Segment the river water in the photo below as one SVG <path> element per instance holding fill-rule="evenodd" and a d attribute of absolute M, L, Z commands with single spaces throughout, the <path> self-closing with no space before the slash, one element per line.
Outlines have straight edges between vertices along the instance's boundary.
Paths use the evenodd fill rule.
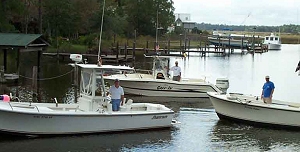
<path fill-rule="evenodd" d="M 199 151 L 300 151 L 300 132 L 285 130 L 277 130 L 270 128 L 261 128 L 248 125 L 240 124 L 224 121 L 220 121 L 208 99 L 178 99 L 136 97 L 127 96 L 127 98 L 132 98 L 136 101 L 161 103 L 173 109 L 176 113 L 176 119 L 182 123 L 168 129 L 160 130 L 138 131 L 99 134 L 93 135 L 86 135 L 43 138 L 19 138 L 1 135 L 0 138 L 0 151 L 7 152 L 24 152 L 41 151 L 46 152 L 50 151 L 63 152 L 134 151 L 159 151 L 176 151 L 180 152 Z M 191 53 L 189 58 L 170 58 L 170 67 L 178 60 L 182 69 L 183 77 L 194 77 L 192 78 L 204 77 L 208 80 L 214 83 L 217 78 L 222 77 L 227 77 L 230 82 L 230 87 L 227 92 L 236 92 L 248 94 L 260 95 L 265 75 L 269 75 L 271 80 L 275 85 L 275 90 L 273 98 L 285 101 L 299 102 L 300 77 L 294 71 L 300 59 L 300 45 L 282 45 L 282 51 L 271 51 L 261 54 L 242 54 L 237 51 L 229 56 L 225 56 L 210 54 L 206 57 L 201 57 L 196 53 Z M 68 66 L 66 62 L 57 61 L 56 59 L 43 57 L 42 62 L 41 77 L 45 79 L 40 83 L 41 91 L 41 98 L 42 102 L 51 102 L 51 98 L 57 97 L 60 102 L 68 102 L 72 100 L 73 90 L 71 83 L 72 75 L 68 74 L 56 79 L 46 79 L 61 75 L 69 72 L 72 68 Z M 21 63 L 20 73 L 22 76 L 20 86 L 11 86 L 1 85 L 2 91 L 15 93 L 18 89 L 19 96 L 23 99 L 31 99 L 31 75 L 32 67 L 37 61 L 29 59 L 37 57 L 34 53 L 21 54 Z M 137 68 L 150 69 L 152 64 L 150 59 L 146 59 L 141 56 L 133 63 L 129 64 Z M 15 67 L 14 63 L 10 60 L 9 67 L 13 70 Z"/>

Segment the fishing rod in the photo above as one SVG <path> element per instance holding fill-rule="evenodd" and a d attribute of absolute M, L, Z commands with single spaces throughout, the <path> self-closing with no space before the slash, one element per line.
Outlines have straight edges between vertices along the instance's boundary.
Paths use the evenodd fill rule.
<path fill-rule="evenodd" d="M 103 2 L 102 14 L 101 23 L 100 29 L 99 42 L 98 58 L 98 62 L 102 64 L 101 61 L 102 63 L 100 55 L 101 53 L 101 47 L 102 33 L 103 25 L 104 15 L 105 1 L 105 0 Z"/>

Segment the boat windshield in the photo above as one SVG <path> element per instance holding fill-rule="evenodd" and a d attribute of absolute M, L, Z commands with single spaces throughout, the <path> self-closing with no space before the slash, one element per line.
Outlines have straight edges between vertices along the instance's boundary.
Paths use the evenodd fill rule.
<path fill-rule="evenodd" d="M 162 66 L 159 60 L 155 60 L 155 69 L 160 70 L 162 69 Z"/>
<path fill-rule="evenodd" d="M 98 76 L 97 74 L 96 81 L 95 96 L 104 96 L 105 91 L 104 88 L 106 86 L 103 86 L 102 81 L 102 75 L 100 75 Z"/>
<path fill-rule="evenodd" d="M 92 87 L 91 89 L 92 83 L 92 72 L 87 70 L 83 71 L 82 71 L 81 75 L 81 79 L 80 92 L 85 95 L 92 95 Z"/>
<path fill-rule="evenodd" d="M 168 64 L 168 59 L 166 58 L 156 58 L 158 59 L 154 59 L 154 69 L 157 70 L 164 70 L 166 66 L 167 68 Z"/>

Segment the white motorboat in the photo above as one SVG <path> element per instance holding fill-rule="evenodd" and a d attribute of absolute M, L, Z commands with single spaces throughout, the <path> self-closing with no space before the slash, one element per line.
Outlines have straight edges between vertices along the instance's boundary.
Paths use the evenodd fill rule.
<path fill-rule="evenodd" d="M 294 128 L 300 129 L 300 104 L 275 100 L 272 101 L 272 104 L 266 104 L 257 96 L 238 94 L 221 94 L 214 92 L 209 92 L 208 95 L 219 118 L 224 119 L 233 120 L 239 122 L 245 122 L 251 124 L 255 124 L 265 126 L 269 126 L 273 128 L 281 127 L 285 127 Z"/>
<path fill-rule="evenodd" d="M 281 48 L 281 40 L 280 36 L 277 36 L 273 33 L 272 32 L 269 36 L 265 36 L 263 44 L 264 44 L 268 46 L 268 50 L 280 50 Z"/>
<path fill-rule="evenodd" d="M 215 85 L 205 80 L 207 79 L 182 78 L 181 81 L 173 81 L 171 77 L 169 76 L 168 71 L 168 63 L 168 59 L 164 56 L 150 56 L 154 59 L 152 71 L 146 71 L 149 73 L 142 73 L 140 72 L 126 74 L 128 73 L 124 72 L 123 74 L 115 74 L 103 77 L 111 85 L 113 85 L 115 79 L 119 79 L 121 81 L 121 85 L 124 89 L 124 93 L 145 96 L 153 96 L 174 97 L 187 97 L 191 98 L 204 97 L 208 97 L 206 92 L 224 92 L 228 89 L 229 85 L 228 79 L 224 78 L 220 78 L 216 80 L 217 85 Z"/>
<path fill-rule="evenodd" d="M 13 134 L 34 135 L 47 135 L 76 134 L 93 133 L 117 131 L 132 130 L 171 127 L 174 114 L 175 112 L 161 104 L 141 103 L 134 103 L 130 98 L 125 105 L 120 107 L 120 111 L 112 111 L 112 106 L 109 99 L 106 95 L 106 88 L 104 85 L 103 75 L 103 71 L 107 70 L 108 66 L 101 66 L 90 64 L 75 64 L 75 68 L 80 67 L 81 71 L 80 94 L 78 101 L 70 104 L 58 103 L 47 103 L 36 103 L 19 101 L 9 102 L 4 102 L 5 97 L 0 103 L 0 131 Z M 115 67 L 109 66 L 110 70 Z"/>

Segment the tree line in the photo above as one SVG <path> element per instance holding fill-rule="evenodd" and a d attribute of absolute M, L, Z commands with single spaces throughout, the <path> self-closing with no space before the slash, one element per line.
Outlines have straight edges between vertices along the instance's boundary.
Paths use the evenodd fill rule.
<path fill-rule="evenodd" d="M 209 31 L 214 30 L 225 30 L 240 31 L 244 31 L 253 32 L 251 31 L 260 32 L 272 32 L 277 33 L 281 32 L 284 33 L 299 34 L 300 30 L 300 26 L 299 25 L 291 24 L 286 24 L 279 26 L 255 26 L 237 25 L 231 25 L 219 24 L 215 24 L 201 23 L 197 25 L 197 28 L 200 29 Z"/>
<path fill-rule="evenodd" d="M 87 42 L 91 42 L 92 40 L 96 39 L 99 34 L 101 22 L 103 4 L 104 0 L 0 0 L 0 32 L 38 33 L 44 34 L 48 38 L 51 40 L 51 38 L 64 37 L 70 39 L 79 39 L 81 35 L 86 37 Z M 173 0 L 107 0 L 104 9 L 103 39 L 110 40 L 117 36 L 129 38 L 135 38 L 135 36 L 147 36 L 156 37 L 157 27 L 159 27 L 159 34 L 163 35 L 167 33 L 167 28 L 175 22 Z M 296 25 L 268 26 L 256 26 L 258 27 L 239 25 L 218 25 L 214 24 L 200 23 L 193 32 L 199 33 L 214 30 L 231 29 L 237 31 L 254 31 L 254 27 L 256 32 L 280 32 L 293 33 L 299 33 L 300 27 Z M 175 28 L 175 33 L 179 34 L 182 33 L 183 28 Z"/>
<path fill-rule="evenodd" d="M 78 36 L 96 33 L 99 33 L 101 22 L 103 0 L 23 0 L 1 0 L 0 7 L 0 32 L 40 33 L 44 34 L 51 37 L 55 37 L 59 36 L 71 38 L 78 38 Z M 106 0 L 104 13 L 103 36 L 104 38 L 109 39 L 113 37 L 113 35 L 119 35 L 127 37 L 133 37 L 135 34 L 140 35 L 146 35 L 155 36 L 156 32 L 156 27 L 161 27 L 165 29 L 174 22 L 174 11 L 173 2 L 170 0 Z"/>

